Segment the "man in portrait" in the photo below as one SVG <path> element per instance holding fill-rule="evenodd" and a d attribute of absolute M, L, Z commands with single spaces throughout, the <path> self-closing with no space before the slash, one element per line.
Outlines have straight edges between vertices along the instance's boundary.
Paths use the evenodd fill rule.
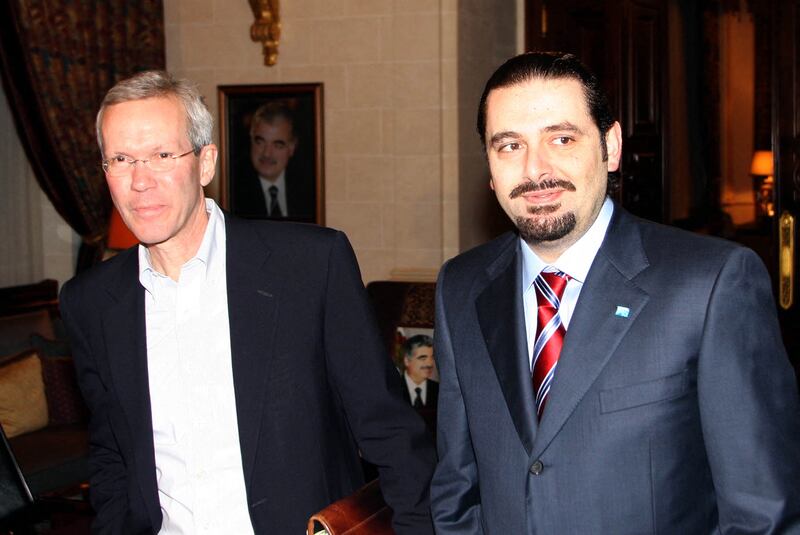
<path fill-rule="evenodd" d="M 253 169 L 249 175 L 232 177 L 231 192 L 231 210 L 238 215 L 274 219 L 288 219 L 304 221 L 315 221 L 316 206 L 314 177 L 296 173 L 296 167 L 289 165 L 300 143 L 297 135 L 295 114 L 286 100 L 273 100 L 260 106 L 252 116 L 249 134 L 250 144 L 249 159 Z"/>
<path fill-rule="evenodd" d="M 404 382 L 406 388 L 403 391 L 404 397 L 416 409 L 436 407 L 438 396 L 438 382 L 432 378 L 435 370 L 435 363 L 433 349 L 433 340 L 429 335 L 420 334 L 409 337 L 403 344 Z"/>
<path fill-rule="evenodd" d="M 608 185 L 622 158 L 622 131 L 595 76 L 574 55 L 554 53 L 527 53 L 508 60 L 491 75 L 480 100 L 477 124 L 497 200 L 517 228 L 446 263 L 437 282 L 435 348 L 440 374 L 437 443 L 440 457 L 430 489 L 436 534 L 598 534 L 800 533 L 800 405 L 795 377 L 781 340 L 769 277 L 758 255 L 740 245 L 639 219 L 608 197 Z"/>

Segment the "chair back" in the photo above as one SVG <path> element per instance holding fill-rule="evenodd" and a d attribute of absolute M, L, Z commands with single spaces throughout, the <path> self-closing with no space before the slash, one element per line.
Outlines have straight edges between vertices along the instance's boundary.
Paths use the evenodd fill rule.
<path fill-rule="evenodd" d="M 373 281 L 367 284 L 366 289 L 374 308 L 379 330 L 388 354 L 394 359 L 395 351 L 397 328 L 401 326 L 430 328 L 434 328 L 434 309 L 435 283 L 431 282 Z"/>

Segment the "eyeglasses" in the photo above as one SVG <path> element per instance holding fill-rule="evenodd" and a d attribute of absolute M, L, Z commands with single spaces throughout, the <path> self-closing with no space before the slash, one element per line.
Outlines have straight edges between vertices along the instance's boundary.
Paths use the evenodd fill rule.
<path fill-rule="evenodd" d="M 167 172 L 173 170 L 176 166 L 177 160 L 194 152 L 193 148 L 192 150 L 178 155 L 168 152 L 156 152 L 147 159 L 136 159 L 122 155 L 118 155 L 102 161 L 102 168 L 107 175 L 114 177 L 125 176 L 132 173 L 136 162 L 141 162 L 154 172 Z"/>

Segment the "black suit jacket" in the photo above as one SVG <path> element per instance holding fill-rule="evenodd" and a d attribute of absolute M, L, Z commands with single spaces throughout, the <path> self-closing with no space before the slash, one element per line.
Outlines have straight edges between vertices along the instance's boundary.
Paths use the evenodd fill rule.
<path fill-rule="evenodd" d="M 316 196 L 314 179 L 295 172 L 289 167 L 286 172 L 285 181 L 286 192 L 287 212 L 282 219 L 287 219 L 306 222 L 316 222 Z M 252 174 L 235 178 L 231 185 L 231 199 L 230 208 L 234 214 L 245 217 L 254 217 L 263 218 L 267 217 L 267 202 L 258 175 Z"/>
<path fill-rule="evenodd" d="M 437 407 L 439 387 L 439 383 L 435 380 L 429 379 L 427 382 L 427 388 L 426 401 L 423 407 L 435 409 Z M 409 403 L 413 405 L 412 399 L 404 381 L 403 383 L 402 393 L 405 400 Z"/>
<path fill-rule="evenodd" d="M 419 419 L 402 398 L 397 375 L 382 346 L 351 247 L 343 233 L 309 225 L 244 221 L 226 214 L 227 283 L 232 361 L 239 433 L 249 512 L 256 534 L 303 533 L 309 515 L 358 488 L 363 482 L 358 452 L 378 467 L 384 496 L 395 512 L 393 522 L 398 533 L 430 533 L 428 490 L 435 455 Z M 135 247 L 66 283 L 61 294 L 62 313 L 72 341 L 79 382 L 92 413 L 90 423 L 91 499 L 97 513 L 94 531 L 106 533 L 156 533 L 162 523 L 157 490 L 147 370 L 144 291 L 138 280 L 138 260 Z"/>

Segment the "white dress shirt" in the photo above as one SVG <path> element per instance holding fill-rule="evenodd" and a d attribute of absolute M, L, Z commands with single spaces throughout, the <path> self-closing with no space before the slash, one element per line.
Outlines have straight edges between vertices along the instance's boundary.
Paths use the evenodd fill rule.
<path fill-rule="evenodd" d="M 277 195 L 277 200 L 280 207 L 282 216 L 285 217 L 288 215 L 287 209 L 285 168 L 274 182 L 260 176 L 259 178 L 264 198 L 266 202 L 267 213 L 268 215 L 271 205 L 271 196 L 269 191 L 270 187 L 274 186 L 278 188 Z"/>
<path fill-rule="evenodd" d="M 540 259 L 532 249 L 520 237 L 520 246 L 522 253 L 522 274 L 521 278 L 529 361 L 532 366 L 533 350 L 536 335 L 538 306 L 534 285 L 534 281 L 543 270 L 552 271 L 562 271 L 571 277 L 560 300 L 559 315 L 567 331 L 584 282 L 596 255 L 605 237 L 614 207 L 610 199 L 606 198 L 596 219 L 584 235 L 554 262 L 549 264 Z"/>
<path fill-rule="evenodd" d="M 407 372 L 404 371 L 403 374 L 405 379 L 405 383 L 410 396 L 411 402 L 413 404 L 415 400 L 416 396 L 416 387 L 421 389 L 420 395 L 423 405 L 427 405 L 427 389 L 428 379 L 417 385 L 410 377 Z"/>
<path fill-rule="evenodd" d="M 226 280 L 226 237 L 223 213 L 211 199 L 205 199 L 209 220 L 198 254 L 183 265 L 177 282 L 153 269 L 147 248 L 139 245 L 139 279 L 145 290 L 147 357 L 157 483 L 163 521 L 160 534 L 184 534 L 253 533 L 247 502 L 239 439 L 231 359 Z"/>

